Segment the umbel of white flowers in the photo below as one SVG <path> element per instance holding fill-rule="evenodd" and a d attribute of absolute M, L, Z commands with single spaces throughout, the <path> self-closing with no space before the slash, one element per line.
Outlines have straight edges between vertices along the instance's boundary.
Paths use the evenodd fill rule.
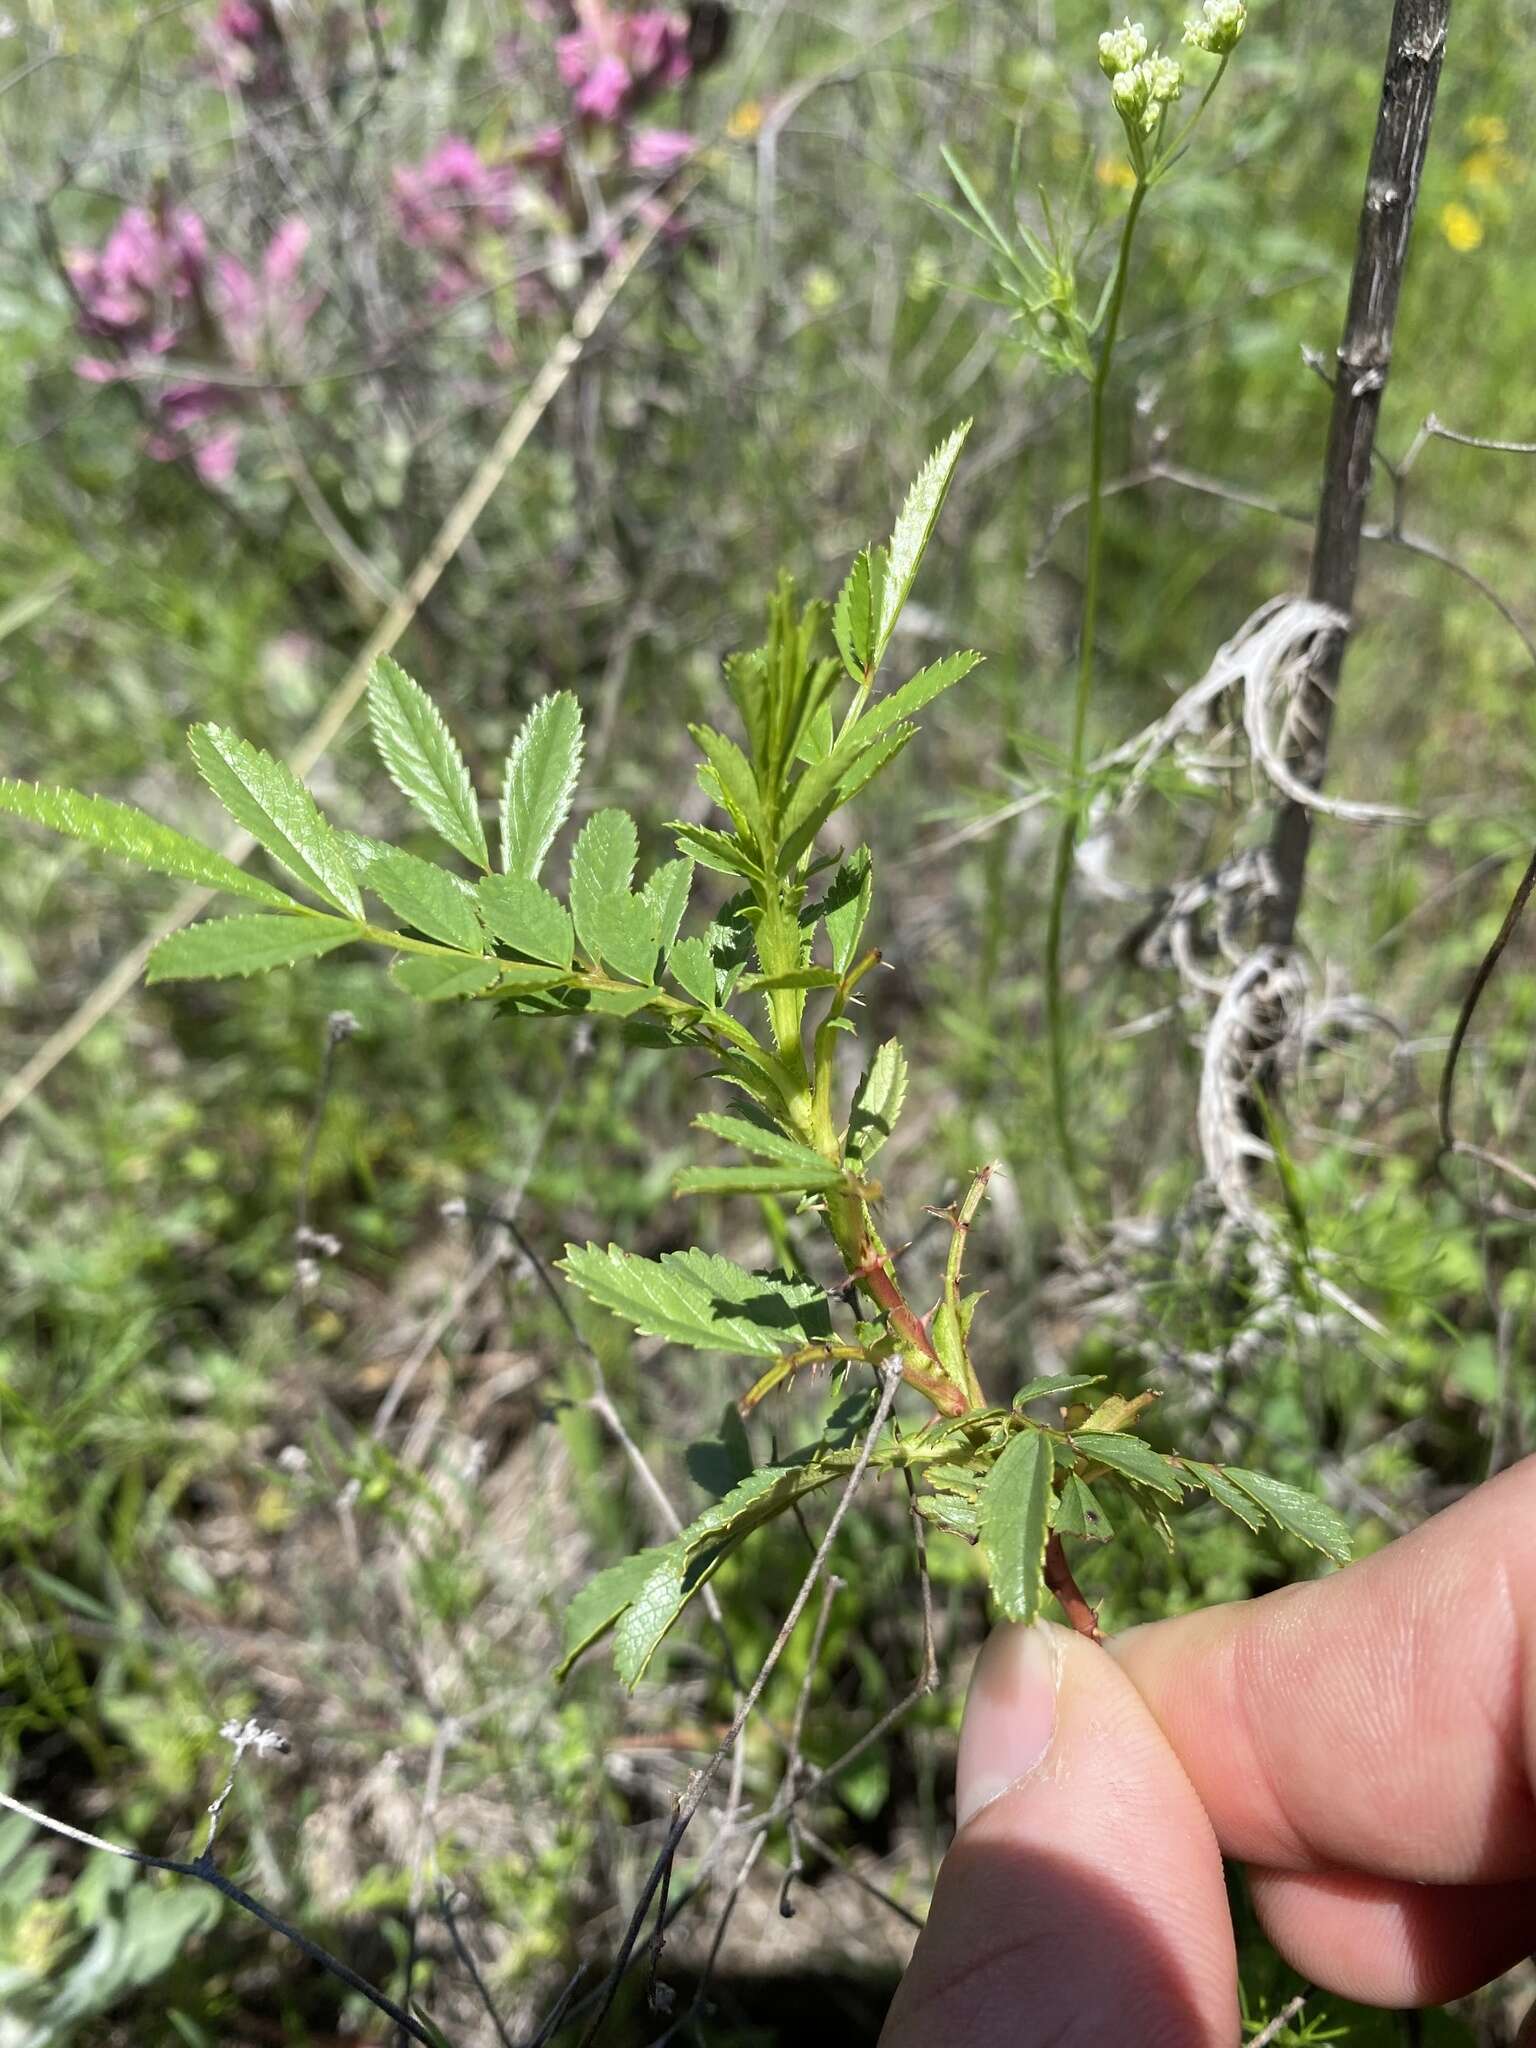
<path fill-rule="evenodd" d="M 1229 55 L 1246 28 L 1247 12 L 1244 0 L 1203 0 L 1202 14 L 1185 22 L 1184 42 L 1219 57 Z"/>

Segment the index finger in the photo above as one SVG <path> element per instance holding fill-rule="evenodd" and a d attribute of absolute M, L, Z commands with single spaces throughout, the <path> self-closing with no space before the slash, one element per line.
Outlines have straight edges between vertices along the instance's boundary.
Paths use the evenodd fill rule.
<path fill-rule="evenodd" d="M 1109 1646 L 1147 1702 L 1200 1795 L 1226 1855 L 1285 1871 L 1358 1870 L 1424 1883 L 1489 1884 L 1536 1877 L 1536 1458 L 1527 1458 L 1384 1552 L 1331 1576 L 1261 1598 L 1134 1629 Z"/>

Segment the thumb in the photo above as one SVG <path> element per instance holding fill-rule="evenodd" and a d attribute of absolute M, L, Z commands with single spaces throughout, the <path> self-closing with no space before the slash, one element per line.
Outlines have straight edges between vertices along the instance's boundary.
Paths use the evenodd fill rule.
<path fill-rule="evenodd" d="M 1140 2048 L 1230 2048 L 1240 2035 L 1233 1937 L 1219 1852 L 1210 1824 L 1181 1766 L 1135 1689 L 1102 1649 L 1063 1629 L 1038 1624 L 995 1631 L 976 1665 L 960 1737 L 956 1797 L 960 1828 L 940 1873 L 931 1913 L 882 2035 L 882 2048 L 1068 2048 L 1134 2040 Z"/>

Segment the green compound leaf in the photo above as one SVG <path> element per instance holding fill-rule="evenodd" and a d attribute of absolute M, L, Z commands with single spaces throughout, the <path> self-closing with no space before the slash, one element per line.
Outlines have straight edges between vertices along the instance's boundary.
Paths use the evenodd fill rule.
<path fill-rule="evenodd" d="M 456 876 L 408 853 L 397 851 L 369 862 L 366 884 L 401 920 L 430 937 L 468 953 L 486 953 L 487 937 L 475 912 L 473 896 Z"/>
<path fill-rule="evenodd" d="M 393 660 L 384 656 L 373 665 L 368 690 L 368 714 L 377 752 L 395 785 L 431 827 L 454 849 L 482 870 L 490 868 L 488 849 L 475 793 L 464 759 L 434 703 L 414 680 Z"/>
<path fill-rule="evenodd" d="M 242 869 L 218 853 L 164 825 L 133 806 L 63 788 L 52 788 L 0 777 L 0 808 L 164 875 L 192 881 L 280 909 L 298 909 L 282 891 Z"/>
<path fill-rule="evenodd" d="M 864 1169 L 890 1135 L 899 1116 L 907 1088 L 907 1062 L 898 1041 L 892 1038 L 880 1046 L 858 1087 L 852 1105 L 845 1149 L 851 1165 Z"/>
<path fill-rule="evenodd" d="M 1077 1473 L 1070 1473 L 1064 1481 L 1053 1511 L 1053 1527 L 1058 1534 L 1095 1542 L 1106 1542 L 1113 1536 L 1112 1524 L 1086 1482 Z"/>
<path fill-rule="evenodd" d="M 510 750 L 505 769 L 501 807 L 502 863 L 504 870 L 536 881 L 544 859 L 569 812 L 584 752 L 580 706 L 572 693 L 564 691 L 543 697 L 532 706 Z"/>
<path fill-rule="evenodd" d="M 697 1249 L 666 1254 L 652 1261 L 610 1246 L 606 1252 L 590 1242 L 585 1248 L 568 1244 L 561 1269 L 584 1294 L 641 1333 L 704 1350 L 772 1358 L 783 1348 L 824 1340 L 832 1334 L 825 1294 L 814 1285 L 759 1276 Z"/>
<path fill-rule="evenodd" d="M 300 882 L 359 921 L 364 915 L 356 878 L 344 844 L 320 814 L 309 791 L 285 764 L 221 727 L 207 724 L 192 728 L 188 744 L 203 779 L 233 818 Z"/>
<path fill-rule="evenodd" d="M 833 967 L 840 977 L 848 971 L 856 956 L 872 900 L 872 861 L 868 847 L 861 847 L 839 866 L 818 908 L 818 913 L 824 921 L 831 948 Z"/>
<path fill-rule="evenodd" d="M 1234 1467 L 1226 1467 L 1226 1477 L 1252 1499 L 1288 1534 L 1340 1564 L 1349 1562 L 1354 1547 L 1347 1524 L 1332 1508 L 1308 1494 L 1270 1476 Z"/>
<path fill-rule="evenodd" d="M 715 962 L 709 947 L 702 938 L 692 937 L 676 944 L 668 954 L 667 969 L 683 991 L 705 1008 L 712 1008 L 716 1005 L 717 988 Z"/>
<path fill-rule="evenodd" d="M 149 956 L 146 979 L 150 985 L 177 979 L 220 979 L 262 972 L 317 956 L 364 936 L 360 923 L 312 913 L 296 917 L 256 914 L 209 920 L 193 925 L 158 942 Z"/>
<path fill-rule="evenodd" d="M 942 509 L 971 421 L 964 422 L 925 463 L 907 496 L 894 527 L 888 551 L 888 565 L 881 594 L 872 665 L 878 667 L 907 598 Z"/>
<path fill-rule="evenodd" d="M 1043 1564 L 1051 1523 L 1053 1459 L 1045 1436 L 1032 1428 L 1014 1434 L 989 1474 L 981 1497 L 980 1520 L 992 1586 L 1005 1617 L 1027 1623 L 1037 1618 L 1044 1597 Z"/>
<path fill-rule="evenodd" d="M 479 996 L 503 981 L 504 964 L 492 959 L 465 956 L 439 957 L 416 955 L 397 961 L 392 970 L 393 979 L 404 992 L 422 1000 L 442 1001 Z"/>
<path fill-rule="evenodd" d="M 1176 1501 L 1182 1501 L 1183 1491 L 1176 1470 L 1169 1461 L 1136 1436 L 1119 1433 L 1081 1431 L 1072 1433 L 1070 1441 L 1083 1455 L 1135 1484 L 1146 1486 Z"/>
<path fill-rule="evenodd" d="M 495 938 L 534 959 L 568 970 L 573 958 L 574 937 L 571 917 L 558 899 L 536 881 L 522 875 L 494 875 L 480 879 L 476 893 L 482 917 Z"/>

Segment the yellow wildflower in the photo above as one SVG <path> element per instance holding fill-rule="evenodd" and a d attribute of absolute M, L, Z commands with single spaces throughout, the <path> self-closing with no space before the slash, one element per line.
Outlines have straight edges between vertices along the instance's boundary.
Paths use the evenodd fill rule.
<path fill-rule="evenodd" d="M 761 129 L 763 118 L 763 110 L 760 100 L 749 99 L 739 104 L 730 115 L 726 123 L 726 134 L 731 140 L 744 141 L 755 137 Z"/>
<path fill-rule="evenodd" d="M 1128 159 L 1117 153 L 1106 153 L 1099 158 L 1095 167 L 1095 175 L 1098 182 L 1105 187 L 1123 189 L 1129 189 L 1135 185 L 1135 173 Z"/>
<path fill-rule="evenodd" d="M 1464 132 L 1470 141 L 1485 146 L 1496 146 L 1504 144 L 1508 138 L 1507 124 L 1501 117 L 1486 115 L 1472 116 L 1464 123 Z"/>
<path fill-rule="evenodd" d="M 1452 201 L 1441 207 L 1438 217 L 1440 227 L 1449 246 L 1460 254 L 1476 250 L 1484 241 L 1484 229 L 1481 221 L 1471 209 L 1459 201 Z"/>

